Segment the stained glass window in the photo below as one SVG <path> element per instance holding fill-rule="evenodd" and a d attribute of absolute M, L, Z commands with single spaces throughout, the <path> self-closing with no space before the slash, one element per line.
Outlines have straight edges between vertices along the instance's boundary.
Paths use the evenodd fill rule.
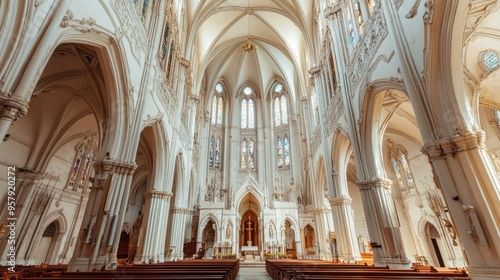
<path fill-rule="evenodd" d="M 356 19 L 356 23 L 359 31 L 361 33 L 363 33 L 364 27 L 363 16 L 362 14 L 359 0 L 358 0 L 354 2 L 354 7 Z"/>
<path fill-rule="evenodd" d="M 218 98 L 217 115 L 217 125 L 222 125 L 223 111 L 223 102 L 222 97 L 220 97 Z"/>
<path fill-rule="evenodd" d="M 94 149 L 93 137 L 89 137 L 77 144 L 76 149 L 77 150 L 69 177 L 68 182 L 67 188 L 78 191 L 82 191 L 88 181 L 92 168 Z"/>
<path fill-rule="evenodd" d="M 405 153 L 401 152 L 400 154 L 400 158 L 404 173 L 409 189 L 414 187 L 414 182 L 410 169 Z"/>
<path fill-rule="evenodd" d="M 218 136 L 216 136 L 215 141 L 215 168 L 219 169 L 220 165 L 220 140 Z"/>
<path fill-rule="evenodd" d="M 400 189 L 404 189 L 404 184 L 401 176 L 400 169 L 398 162 L 394 159 L 392 161 L 394 170 L 398 184 L 398 185 Z"/>
<path fill-rule="evenodd" d="M 280 137 L 278 137 L 277 142 L 277 162 L 278 168 L 283 168 L 284 166 L 283 149 L 283 145 L 282 141 Z"/>
<path fill-rule="evenodd" d="M 349 6 L 348 7 L 345 11 L 348 35 L 350 43 L 353 44 L 355 43 L 355 27 L 353 23 L 353 21 L 351 17 Z"/>
<path fill-rule="evenodd" d="M 392 141 L 388 140 L 388 146 L 390 154 L 392 164 L 399 188 L 404 191 L 408 191 L 415 188 L 415 184 L 409 163 L 407 157 L 407 152 L 402 145 L 394 144 Z"/>
<path fill-rule="evenodd" d="M 281 124 L 281 117 L 280 102 L 278 97 L 276 97 L 274 101 L 275 119 L 275 126 L 280 126 Z"/>
<path fill-rule="evenodd" d="M 223 88 L 221 84 L 219 83 L 218 83 L 215 88 L 217 93 L 219 93 L 219 94 L 223 92 Z"/>
<path fill-rule="evenodd" d="M 213 167 L 214 152 L 214 148 L 215 142 L 213 135 L 210 139 L 209 154 L 209 167 Z"/>
<path fill-rule="evenodd" d="M 277 84 L 275 88 L 275 92 L 277 93 L 281 93 L 281 92 L 283 88 L 284 87 L 280 84 Z"/>
<path fill-rule="evenodd" d="M 288 138 L 289 137 L 285 136 L 283 141 L 284 159 L 285 167 L 289 167 L 290 165 L 290 150 Z"/>
<path fill-rule="evenodd" d="M 77 156 L 75 160 L 71 175 L 70 176 L 70 181 L 74 181 L 79 169 L 82 159 L 84 153 L 84 149 L 82 148 L 80 148 L 78 152 Z"/>
<path fill-rule="evenodd" d="M 241 170 L 246 170 L 247 168 L 247 158 L 248 154 L 247 141 L 245 138 L 242 142 L 241 147 L 241 162 L 240 166 Z"/>
<path fill-rule="evenodd" d="M 251 97 L 248 101 L 248 128 L 250 129 L 254 129 L 255 127 L 254 107 L 254 102 L 252 98 Z"/>
<path fill-rule="evenodd" d="M 287 96 L 283 95 L 281 97 L 281 119 L 283 124 L 288 124 L 287 104 L 286 100 L 286 97 Z"/>
<path fill-rule="evenodd" d="M 247 96 L 252 94 L 253 91 L 252 88 L 249 87 L 245 87 L 243 91 L 246 96 L 247 94 Z"/>
<path fill-rule="evenodd" d="M 242 100 L 241 105 L 241 128 L 247 128 L 247 115 L 248 103 L 246 98 Z"/>
<path fill-rule="evenodd" d="M 92 161 L 93 155 L 92 153 L 89 153 L 86 158 L 85 164 L 80 178 L 80 188 L 83 188 L 87 179 L 89 172 L 90 165 Z"/>
<path fill-rule="evenodd" d="M 217 106 L 217 98 L 218 97 L 214 96 L 212 102 L 212 111 L 211 124 L 214 125 L 216 124 Z"/>
<path fill-rule="evenodd" d="M 483 62 L 486 67 L 490 72 L 500 67 L 500 60 L 498 55 L 494 52 L 490 51 L 483 53 Z"/>
<path fill-rule="evenodd" d="M 253 170 L 255 166 L 254 165 L 254 142 L 252 138 L 249 142 L 248 151 L 248 168 L 249 170 Z"/>
<path fill-rule="evenodd" d="M 144 22 L 146 18 L 149 2 L 149 0 L 144 0 L 143 2 L 141 14 L 142 20 Z"/>

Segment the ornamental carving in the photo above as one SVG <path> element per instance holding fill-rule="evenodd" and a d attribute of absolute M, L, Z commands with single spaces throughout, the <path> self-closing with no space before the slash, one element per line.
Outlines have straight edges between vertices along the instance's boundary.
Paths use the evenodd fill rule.
<path fill-rule="evenodd" d="M 147 41 L 146 32 L 143 25 L 142 21 L 137 17 L 135 10 L 131 6 L 130 1 L 116 0 L 113 3 L 113 8 L 117 14 L 122 27 L 121 29 L 125 34 L 126 37 L 130 40 L 131 50 L 133 55 L 137 62 L 140 62 L 141 52 L 145 52 L 147 45 Z"/>
<path fill-rule="evenodd" d="M 311 138 L 311 148 L 312 154 L 316 153 L 317 150 L 322 141 L 321 135 L 321 131 L 320 126 L 317 126 Z"/>
<path fill-rule="evenodd" d="M 325 120 L 325 126 L 326 134 L 327 136 L 334 132 L 338 126 L 340 117 L 343 115 L 344 111 L 342 96 L 340 93 L 340 90 L 336 90 L 337 94 L 333 96 L 330 102 L 326 112 L 324 120 Z"/>
<path fill-rule="evenodd" d="M 381 43 L 388 33 L 386 22 L 384 17 L 380 9 L 376 9 L 365 28 L 365 34 L 360 39 L 360 40 L 356 46 L 346 67 L 350 84 L 354 89 L 358 85 L 364 75 L 366 75 L 369 64 Z M 354 91 L 351 91 L 351 98 L 354 94 Z"/>

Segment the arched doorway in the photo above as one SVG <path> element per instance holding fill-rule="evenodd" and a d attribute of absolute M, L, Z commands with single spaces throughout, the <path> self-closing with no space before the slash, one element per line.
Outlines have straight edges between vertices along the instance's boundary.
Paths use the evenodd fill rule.
<path fill-rule="evenodd" d="M 250 211 L 246 211 L 242 217 L 241 224 L 240 228 L 242 229 L 240 232 L 240 242 L 241 246 L 260 246 L 258 231 L 259 225 L 258 219 L 254 212 Z"/>
<path fill-rule="evenodd" d="M 314 244 L 315 244 L 315 240 L 314 236 L 315 236 L 314 228 L 310 225 L 309 224 L 305 226 L 304 231 L 304 246 L 305 258 L 309 258 L 316 255 L 316 250 Z"/>
<path fill-rule="evenodd" d="M 292 227 L 292 223 L 287 219 L 285 222 L 285 227 L 284 231 L 285 237 L 285 247 L 283 251 L 289 256 L 287 257 L 292 257 L 296 256 L 296 247 L 295 232 L 293 228 Z"/>
<path fill-rule="evenodd" d="M 197 254 L 203 254 L 205 258 L 210 257 L 213 255 L 214 251 L 213 247 L 216 239 L 216 225 L 213 220 L 208 220 L 208 221 L 203 230 L 202 237 L 202 246 L 199 253 Z"/>
<path fill-rule="evenodd" d="M 120 239 L 117 252 L 117 259 L 128 259 L 130 236 L 126 231 L 122 231 L 120 237 Z"/>
<path fill-rule="evenodd" d="M 48 225 L 45 229 L 43 233 L 39 244 L 36 256 L 35 263 L 41 263 L 48 264 L 53 262 L 53 258 L 57 253 L 58 250 L 57 241 L 59 231 L 59 227 L 58 222 L 54 221 Z"/>
<path fill-rule="evenodd" d="M 238 235 L 238 251 L 245 255 L 248 260 L 247 256 L 257 256 L 263 247 L 263 236 L 262 227 L 260 223 L 260 204 L 255 195 L 249 192 L 244 196 L 240 202 L 238 211 L 241 218 Z"/>
<path fill-rule="evenodd" d="M 439 245 L 440 241 L 440 235 L 438 231 L 435 226 L 428 222 L 425 227 L 427 240 L 428 240 L 428 245 L 435 265 L 439 265 L 441 267 L 445 267 L 445 266 Z"/>

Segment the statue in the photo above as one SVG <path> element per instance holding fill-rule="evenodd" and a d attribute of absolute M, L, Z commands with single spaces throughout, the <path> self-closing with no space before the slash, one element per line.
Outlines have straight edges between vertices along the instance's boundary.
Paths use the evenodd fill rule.
<path fill-rule="evenodd" d="M 231 225 L 228 221 L 228 223 L 226 227 L 226 238 L 230 238 L 231 236 Z"/>
<path fill-rule="evenodd" d="M 273 228 L 271 224 L 269 226 L 269 237 L 272 238 L 273 238 L 274 233 L 273 232 Z"/>

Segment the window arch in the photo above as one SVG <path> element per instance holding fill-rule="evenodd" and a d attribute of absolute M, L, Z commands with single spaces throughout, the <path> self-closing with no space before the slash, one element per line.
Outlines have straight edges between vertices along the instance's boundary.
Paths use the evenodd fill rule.
<path fill-rule="evenodd" d="M 405 148 L 401 145 L 395 144 L 389 139 L 387 141 L 389 152 L 390 159 L 393 170 L 395 175 L 399 190 L 404 191 L 408 191 L 415 188 L 415 184 L 410 166 L 407 158 L 408 154 Z"/>
<path fill-rule="evenodd" d="M 75 150 L 75 156 L 72 165 L 68 180 L 67 188 L 80 192 L 84 191 L 89 180 L 90 175 L 92 171 L 92 165 L 96 149 L 93 141 L 93 137 L 88 137 L 76 145 Z"/>
<path fill-rule="evenodd" d="M 212 98 L 211 113 L 211 134 L 209 142 L 209 168 L 221 169 L 222 151 L 222 141 L 224 133 L 223 123 L 224 109 L 224 102 L 223 98 L 224 88 L 221 83 L 217 83 L 214 89 L 214 94 Z"/>
<path fill-rule="evenodd" d="M 241 115 L 240 113 L 241 121 L 241 128 L 244 129 L 255 129 L 255 105 L 254 100 L 252 96 L 253 92 L 252 88 L 248 87 L 244 88 L 243 92 L 246 97 L 243 97 L 241 101 Z"/>
<path fill-rule="evenodd" d="M 287 99 L 287 95 L 285 90 L 282 84 L 279 83 L 274 86 L 273 91 L 274 95 L 273 99 L 274 117 L 274 128 L 276 148 L 276 160 L 278 169 L 287 168 L 290 166 L 290 148 L 288 134 L 289 136 L 289 123 Z"/>
<path fill-rule="evenodd" d="M 252 139 L 247 140 L 245 137 L 241 143 L 240 156 L 241 159 L 240 164 L 240 170 L 245 171 L 251 171 L 255 169 L 255 143 L 253 139 Z"/>

